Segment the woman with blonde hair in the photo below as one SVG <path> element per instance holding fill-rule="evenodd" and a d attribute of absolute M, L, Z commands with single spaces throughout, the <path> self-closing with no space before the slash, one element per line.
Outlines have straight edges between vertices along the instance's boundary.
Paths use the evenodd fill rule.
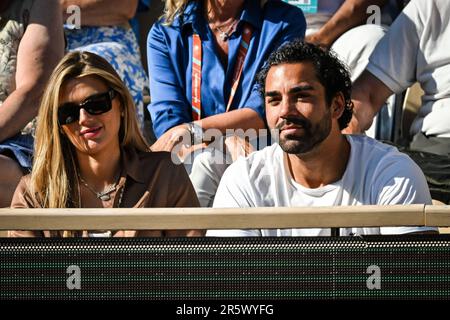
<path fill-rule="evenodd" d="M 132 97 L 118 75 L 107 61 L 93 53 L 85 52 L 71 52 L 64 57 L 54 71 L 44 93 L 37 121 L 34 161 L 31 174 L 23 178 L 17 188 L 13 198 L 11 208 L 90 208 L 135 207 L 197 207 L 198 203 L 194 190 L 183 166 L 172 164 L 169 153 L 161 152 L 150 152 L 146 143 L 139 130 Z M 62 231 L 11 231 L 9 236 L 153 236 L 176 235 L 196 235 L 202 233 L 195 231 Z"/>

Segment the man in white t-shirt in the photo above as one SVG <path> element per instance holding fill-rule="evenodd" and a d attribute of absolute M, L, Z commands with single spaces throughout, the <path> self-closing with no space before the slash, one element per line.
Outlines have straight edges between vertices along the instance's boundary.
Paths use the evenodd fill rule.
<path fill-rule="evenodd" d="M 418 81 L 425 93 L 422 99 L 422 105 L 410 129 L 410 133 L 414 136 L 409 148 L 449 156 L 450 153 L 450 0 L 412 0 L 391 26 L 388 32 L 378 44 L 371 56 L 366 70 L 356 81 L 354 86 L 353 95 L 355 106 L 355 115 L 346 132 L 361 132 L 369 128 L 373 118 L 380 109 L 387 97 L 393 93 L 400 93 L 413 84 Z"/>
<path fill-rule="evenodd" d="M 268 58 L 267 65 L 258 76 L 265 99 L 267 123 L 270 128 L 279 130 L 279 142 L 245 158 L 240 158 L 225 171 L 218 189 L 213 206 L 217 208 L 230 207 L 271 207 L 409 204 L 415 203 L 430 204 L 431 198 L 424 176 L 418 167 L 410 158 L 391 147 L 364 136 L 345 136 L 340 131 L 346 127 L 352 115 L 351 84 L 348 72 L 341 62 L 331 53 L 323 51 L 316 46 L 299 41 L 295 41 L 280 48 Z M 330 235 L 330 229 L 268 229 L 264 230 L 208 230 L 208 236 L 309 236 Z M 383 234 L 419 232 L 436 229 L 430 228 L 355 228 L 341 229 L 341 235 L 358 234 Z"/>

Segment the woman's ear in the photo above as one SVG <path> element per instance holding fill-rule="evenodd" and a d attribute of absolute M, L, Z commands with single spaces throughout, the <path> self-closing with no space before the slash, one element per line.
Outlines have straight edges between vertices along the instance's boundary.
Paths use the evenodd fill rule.
<path fill-rule="evenodd" d="M 120 103 L 120 114 L 122 118 L 125 116 L 125 109 L 124 104 L 121 100 Z"/>

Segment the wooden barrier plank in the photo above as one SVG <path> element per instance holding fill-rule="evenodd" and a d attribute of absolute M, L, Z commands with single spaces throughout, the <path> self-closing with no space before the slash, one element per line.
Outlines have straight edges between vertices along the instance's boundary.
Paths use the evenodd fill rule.
<path fill-rule="evenodd" d="M 0 209 L 0 230 L 114 230 L 215 229 L 282 228 L 359 227 L 394 226 L 425 226 L 425 205 L 371 206 L 310 207 L 242 208 L 163 208 L 77 209 Z"/>
<path fill-rule="evenodd" d="M 429 226 L 450 227 L 450 206 L 446 205 L 436 205 L 432 206 L 426 206 L 425 209 L 425 226 Z"/>

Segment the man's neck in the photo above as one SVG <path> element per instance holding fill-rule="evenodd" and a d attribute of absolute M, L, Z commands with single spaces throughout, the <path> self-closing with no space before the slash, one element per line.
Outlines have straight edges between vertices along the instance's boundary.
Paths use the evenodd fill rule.
<path fill-rule="evenodd" d="M 205 16 L 208 22 L 213 23 L 223 23 L 229 20 L 233 19 L 238 18 L 243 6 L 245 0 L 206 0 L 205 11 Z"/>
<path fill-rule="evenodd" d="M 346 169 L 350 154 L 350 145 L 344 135 L 338 135 L 333 138 L 329 137 L 320 145 L 315 149 L 308 153 L 297 155 L 291 154 L 287 154 L 287 165 L 293 179 L 298 183 L 307 188 L 316 188 L 325 186 L 329 184 L 340 180 L 344 174 Z"/>

